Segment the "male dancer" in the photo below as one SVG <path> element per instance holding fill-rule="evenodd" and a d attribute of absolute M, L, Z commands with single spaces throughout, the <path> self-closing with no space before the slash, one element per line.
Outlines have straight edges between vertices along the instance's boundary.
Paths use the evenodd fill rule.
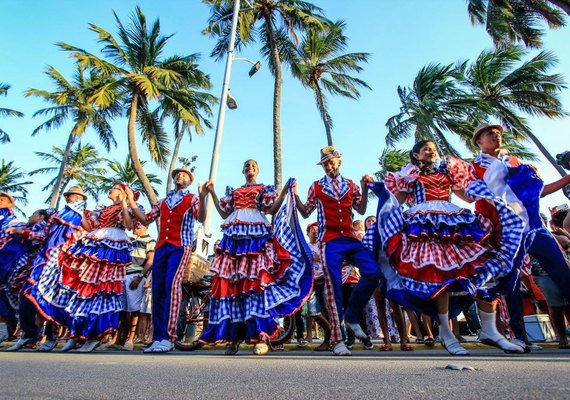
<path fill-rule="evenodd" d="M 482 124 L 475 129 L 472 138 L 472 144 L 479 147 L 481 152 L 472 163 L 474 175 L 479 179 L 484 179 L 492 190 L 502 191 L 498 195 L 504 195 L 509 203 L 517 204 L 527 222 L 528 230 L 523 249 L 536 259 L 558 285 L 565 298 L 570 302 L 570 270 L 562 253 L 556 241 L 543 225 L 539 213 L 539 199 L 558 190 L 570 184 L 570 175 L 545 186 L 533 167 L 522 163 L 517 157 L 504 155 L 502 147 L 503 127 L 499 125 Z M 522 300 L 518 279 L 513 292 L 506 297 L 511 321 L 511 327 L 515 335 L 514 343 L 529 352 L 523 320 Z M 488 203 L 480 201 L 475 204 L 476 211 L 490 218 L 493 222 L 497 221 L 496 210 Z M 494 168 L 493 174 L 487 174 L 488 167 L 497 162 L 502 163 L 503 169 L 502 175 L 497 173 L 500 169 Z M 488 318 L 494 320 L 494 314 Z"/>
<path fill-rule="evenodd" d="M 381 275 L 380 269 L 371 252 L 356 238 L 352 224 L 352 208 L 362 215 L 366 212 L 368 189 L 367 184 L 372 182 L 372 178 L 366 174 L 361 181 L 362 194 L 354 182 L 341 176 L 339 170 L 341 163 L 341 154 L 332 145 L 321 149 L 319 163 L 325 172 L 326 176 L 313 183 L 309 190 L 307 203 L 301 202 L 295 190 L 297 207 L 301 215 L 306 218 L 317 208 L 317 218 L 322 259 L 324 268 L 326 293 L 332 334 L 333 351 L 335 355 L 344 356 L 352 355 L 342 340 L 341 322 L 343 318 L 342 297 L 342 260 L 348 259 L 359 267 L 361 278 L 351 295 L 344 319 L 345 325 L 359 339 L 366 340 L 367 336 L 361 328 L 360 323 L 365 305 L 378 285 L 378 281 Z"/>
<path fill-rule="evenodd" d="M 175 185 L 175 189 L 169 192 L 165 198 L 156 203 L 148 214 L 142 213 L 134 201 L 133 193 L 129 191 L 127 195 L 129 204 L 136 218 L 147 226 L 160 216 L 160 228 L 152 269 L 152 295 L 153 343 L 143 352 L 148 353 L 159 353 L 171 351 L 177 338 L 176 333 L 176 325 L 181 299 L 181 282 L 184 266 L 189 262 L 192 251 L 192 244 L 194 237 L 194 223 L 196 219 L 200 222 L 205 221 L 206 211 L 204 201 L 208 193 L 204 186 L 199 187 L 199 196 L 190 193 L 188 188 L 192 183 L 194 178 L 190 170 L 185 166 L 172 172 Z"/>

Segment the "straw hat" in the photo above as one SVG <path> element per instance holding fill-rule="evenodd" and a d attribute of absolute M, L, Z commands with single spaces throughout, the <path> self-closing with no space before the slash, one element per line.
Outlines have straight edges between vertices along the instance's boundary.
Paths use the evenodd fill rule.
<path fill-rule="evenodd" d="M 190 178 L 192 183 L 194 179 L 194 178 L 192 173 L 188 167 L 187 166 L 183 166 L 183 167 L 173 170 L 171 177 L 174 179 L 177 173 L 182 172 L 186 173 Z"/>
<path fill-rule="evenodd" d="M 80 186 L 73 186 L 69 188 L 69 190 L 64 193 L 63 192 L 63 196 L 67 196 L 72 194 L 76 194 L 81 196 L 85 199 L 83 200 L 87 200 L 87 196 L 85 194 L 83 190 Z"/>
<path fill-rule="evenodd" d="M 320 160 L 318 164 L 319 165 L 332 158 L 341 158 L 341 153 L 332 146 L 328 146 L 323 148 L 320 150 Z"/>
<path fill-rule="evenodd" d="M 5 192 L 0 192 L 0 196 L 3 197 L 7 198 L 9 201 L 10 202 L 9 207 L 13 207 L 15 205 L 15 201 L 14 197 L 9 194 Z"/>
<path fill-rule="evenodd" d="M 474 131 L 472 137 L 471 142 L 473 146 L 477 146 L 476 142 L 481 134 L 485 131 L 489 129 L 495 128 L 499 130 L 500 130 L 501 134 L 503 134 L 503 128 L 502 126 L 497 124 L 493 124 L 483 123 L 478 126 Z"/>

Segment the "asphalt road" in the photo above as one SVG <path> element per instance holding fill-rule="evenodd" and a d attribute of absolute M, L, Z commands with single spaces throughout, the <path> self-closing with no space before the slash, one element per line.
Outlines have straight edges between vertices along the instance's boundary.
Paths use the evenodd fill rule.
<path fill-rule="evenodd" d="M 570 352 L 549 349 L 526 355 L 507 355 L 495 350 L 476 350 L 471 357 L 458 358 L 450 356 L 443 350 L 383 353 L 376 351 L 355 351 L 352 357 L 340 358 L 328 353 L 315 353 L 307 351 L 292 351 L 256 356 L 245 350 L 232 357 L 224 356 L 222 349 L 188 353 L 175 352 L 164 355 L 144 355 L 140 353 L 110 352 L 95 352 L 91 354 L 59 353 L 40 354 L 30 350 L 14 353 L 0 352 L 0 399 L 262 399 L 295 399 L 302 398 L 325 399 L 374 399 L 378 398 L 401 399 L 570 399 Z M 476 371 L 461 371 L 445 369 L 451 363 L 472 366 Z"/>

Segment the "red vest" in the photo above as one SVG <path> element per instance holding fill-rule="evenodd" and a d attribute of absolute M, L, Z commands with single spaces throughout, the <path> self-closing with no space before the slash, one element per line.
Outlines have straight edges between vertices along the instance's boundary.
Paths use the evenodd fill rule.
<path fill-rule="evenodd" d="M 183 219 L 186 212 L 190 209 L 192 204 L 193 194 L 188 194 L 183 197 L 181 202 L 177 204 L 174 208 L 170 209 L 167 204 L 166 199 L 162 201 L 160 208 L 160 229 L 156 246 L 158 248 L 167 243 L 180 247 L 182 246 L 181 236 Z"/>
<path fill-rule="evenodd" d="M 314 184 L 316 199 L 321 203 L 323 210 L 323 221 L 319 225 L 319 230 L 324 232 L 321 241 L 326 242 L 342 236 L 347 237 L 356 238 L 352 222 L 352 211 L 354 184 L 351 180 L 347 180 L 349 189 L 340 200 L 333 197 L 323 191 L 323 186 L 320 185 L 318 180 Z"/>

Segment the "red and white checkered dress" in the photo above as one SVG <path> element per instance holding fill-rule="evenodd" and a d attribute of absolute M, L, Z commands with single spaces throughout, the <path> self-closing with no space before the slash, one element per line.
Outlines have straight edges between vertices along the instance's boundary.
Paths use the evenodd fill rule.
<path fill-rule="evenodd" d="M 59 263 L 62 271 L 61 280 L 63 284 L 71 288 L 74 292 L 66 309 L 70 317 L 70 330 L 71 336 L 86 339 L 98 338 L 107 333 L 116 330 L 118 323 L 118 313 L 123 310 L 121 298 L 126 267 L 131 263 L 131 242 L 122 223 L 122 212 L 120 203 L 106 207 L 102 207 L 86 213 L 90 225 L 94 229 L 70 247 L 64 248 L 59 258 Z"/>
<path fill-rule="evenodd" d="M 469 169 L 463 161 L 451 158 L 431 173 L 422 175 L 417 167 L 410 164 L 399 172 L 389 174 L 386 178 L 386 187 L 393 193 L 404 192 L 408 193 L 407 203 L 411 206 L 406 210 L 398 209 L 404 221 L 397 229 L 383 235 L 387 238 L 387 251 L 392 265 L 397 271 L 405 288 L 422 298 L 427 300 L 436 296 L 459 280 L 464 280 L 464 285 L 457 285 L 456 290 L 461 291 L 472 285 L 469 280 L 489 259 L 492 248 L 488 240 L 492 227 L 483 219 L 469 210 L 455 205 L 450 202 L 451 191 L 464 189 L 469 179 Z"/>

